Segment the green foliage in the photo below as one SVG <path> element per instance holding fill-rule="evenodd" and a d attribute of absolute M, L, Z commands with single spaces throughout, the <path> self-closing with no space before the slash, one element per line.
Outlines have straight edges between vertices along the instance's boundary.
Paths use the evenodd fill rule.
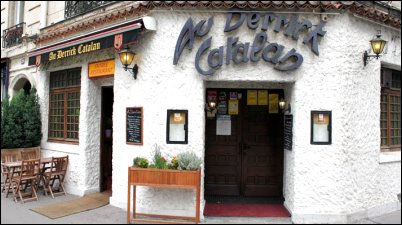
<path fill-rule="evenodd" d="M 168 166 L 170 170 L 171 169 L 176 170 L 178 169 L 178 162 L 179 164 L 177 157 L 173 157 L 171 160 L 171 161 Z"/>
<path fill-rule="evenodd" d="M 7 98 L 2 105 L 1 130 L 1 149 L 14 148 L 22 148 L 39 146 L 42 137 L 41 128 L 41 121 L 39 101 L 35 88 L 32 88 L 29 95 L 25 95 L 24 90 L 22 90 L 9 102 Z"/>
<path fill-rule="evenodd" d="M 26 97 L 25 108 L 23 116 L 24 122 L 24 132 L 25 136 L 24 143 L 24 147 L 32 147 L 39 146 L 41 141 L 42 136 L 41 129 L 41 124 L 42 126 L 41 120 L 39 100 L 39 97 L 37 96 L 37 92 L 35 88 L 32 88 L 29 95 L 27 96 Z"/>
<path fill-rule="evenodd" d="M 148 168 L 149 163 L 147 159 L 142 157 L 136 157 L 135 159 L 134 157 L 133 163 L 133 167 L 142 168 Z"/>
<path fill-rule="evenodd" d="M 202 159 L 197 156 L 194 152 L 189 151 L 187 152 L 186 152 L 178 154 L 177 159 L 178 157 L 178 169 L 183 170 L 197 170 L 200 166 L 202 163 Z"/>
<path fill-rule="evenodd" d="M 168 169 L 167 161 L 166 160 L 162 155 L 161 151 L 160 146 L 159 146 L 155 144 L 152 158 L 152 165 L 151 163 L 150 168 L 163 169 Z"/>

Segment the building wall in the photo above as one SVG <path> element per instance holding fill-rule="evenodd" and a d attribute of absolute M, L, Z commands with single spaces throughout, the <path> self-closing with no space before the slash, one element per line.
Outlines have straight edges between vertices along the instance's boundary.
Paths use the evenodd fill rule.
<path fill-rule="evenodd" d="M 395 210 L 398 206 L 397 195 L 400 191 L 400 151 L 395 154 L 398 161 L 385 165 L 379 162 L 379 157 L 385 153 L 380 153 L 380 132 L 379 127 L 380 105 L 380 73 L 381 63 L 387 63 L 400 66 L 400 38 L 399 33 L 392 30 L 377 26 L 347 14 L 330 17 L 326 26 L 327 36 L 321 41 L 320 46 L 329 49 L 319 56 L 325 61 L 319 63 L 306 73 L 301 72 L 302 79 L 296 80 L 294 96 L 296 100 L 294 107 L 295 121 L 295 150 L 289 154 L 294 154 L 295 167 L 294 180 L 295 189 L 293 207 L 293 214 L 292 218 L 294 222 L 347 222 L 371 213 L 370 209 L 377 207 L 383 210 Z M 310 134 L 305 131 L 310 125 L 310 110 L 332 110 L 333 126 L 332 125 L 333 137 L 331 146 L 315 146 L 309 144 Z M 363 66 L 362 53 L 370 48 L 369 41 L 380 27 L 383 34 L 382 39 L 389 40 L 387 53 L 379 60 L 371 60 L 367 66 Z M 388 174 L 384 173 L 385 166 L 389 169 Z"/>
<path fill-rule="evenodd" d="M 41 13 L 42 13 L 41 8 L 41 1 L 25 1 L 25 9 L 24 20 L 26 23 L 26 31 L 23 33 L 27 33 L 28 35 L 39 34 L 40 23 Z"/>
<path fill-rule="evenodd" d="M 194 67 L 195 54 L 201 42 L 213 35 L 212 47 L 225 46 L 227 36 L 240 36 L 240 42 L 252 42 L 256 31 L 249 30 L 245 24 L 238 30 L 225 35 L 223 31 L 226 15 L 222 13 L 201 14 L 173 12 L 151 13 L 158 22 L 157 32 L 145 35 L 139 45 L 134 48 L 140 55 L 138 80 L 132 80 L 125 76 L 115 78 L 116 101 L 115 106 L 115 114 L 118 119 L 124 116 L 124 108 L 130 106 L 144 106 L 144 146 L 127 146 L 124 142 L 124 123 L 116 124 L 114 134 L 119 137 L 114 140 L 114 149 L 122 149 L 123 153 L 114 151 L 113 179 L 113 190 L 124 190 L 126 183 L 125 179 L 115 178 L 125 174 L 133 158 L 137 156 L 149 157 L 154 143 L 161 145 L 164 151 L 170 155 L 189 149 L 194 149 L 199 155 L 204 156 L 204 114 L 203 109 L 205 90 L 205 81 L 213 81 L 218 87 L 220 81 L 242 81 L 244 87 L 253 87 L 253 82 L 259 82 L 259 86 L 269 87 L 271 82 L 284 84 L 286 94 L 290 99 L 294 116 L 294 151 L 285 151 L 285 204 L 292 213 L 294 222 L 317 222 L 321 221 L 346 222 L 368 213 L 367 209 L 378 207 L 390 210 L 389 204 L 398 207 L 396 194 L 400 192 L 400 176 L 391 177 L 400 173 L 400 161 L 384 164 L 379 163 L 380 151 L 379 115 L 380 111 L 380 73 L 381 61 L 400 66 L 400 49 L 399 32 L 382 27 L 383 38 L 389 41 L 387 54 L 380 60 L 373 60 L 364 68 L 361 56 L 364 51 L 370 49 L 369 40 L 375 36 L 377 27 L 370 23 L 347 14 L 331 15 L 324 29 L 328 32 L 319 42 L 320 57 L 314 55 L 310 50 L 310 46 L 302 44 L 303 34 L 297 42 L 285 37 L 282 32 L 274 33 L 270 27 L 268 31 L 269 40 L 286 46 L 285 52 L 293 47 L 304 56 L 304 64 L 295 71 L 281 72 L 274 70 L 272 65 L 263 61 L 255 64 L 225 65 L 211 77 L 204 77 L 198 74 Z M 184 50 L 177 67 L 172 65 L 175 44 L 182 27 L 190 16 L 196 22 L 214 15 L 214 24 L 211 32 L 202 38 L 196 38 L 193 51 Z M 192 207 L 194 199 L 185 193 L 176 195 L 174 191 L 141 189 L 139 207 L 165 209 L 184 209 Z M 167 109 L 189 109 L 189 144 L 185 146 L 165 145 L 165 119 Z M 319 146 L 310 144 L 310 110 L 332 110 L 333 141 L 332 145 Z M 126 192 L 114 192 L 111 203 L 125 208 L 126 200 Z M 308 18 L 314 24 L 318 24 L 320 17 L 316 15 L 298 15 L 302 18 Z M 388 176 L 384 176 L 385 168 L 392 172 Z M 170 200 L 173 194 L 175 201 Z"/>
<path fill-rule="evenodd" d="M 7 1 L 1 1 L 1 34 L 3 34 L 3 30 L 7 29 L 8 27 L 8 20 L 9 6 L 8 8 L 9 2 Z M 1 35 L 1 58 L 3 58 L 5 57 L 3 49 L 3 35 Z"/>
<path fill-rule="evenodd" d="M 19 85 L 15 86 L 19 81 L 21 79 L 28 80 L 33 87 L 36 84 L 34 76 L 32 73 L 36 74 L 36 69 L 28 66 L 28 58 L 26 53 L 35 48 L 32 37 L 39 34 L 41 7 L 41 1 L 24 1 L 24 13 L 22 21 L 26 23 L 23 29 L 23 37 L 26 37 L 21 44 L 4 49 L 2 44 L 1 57 L 10 59 L 10 70 L 9 72 L 10 80 L 8 92 L 9 96 L 13 97 L 19 90 Z M 3 36 L 3 30 L 15 25 L 15 2 L 2 1 L 1 30 Z"/>
<path fill-rule="evenodd" d="M 401 190 L 401 175 L 400 153 L 380 153 L 380 65 L 391 66 L 400 70 L 401 52 L 400 32 L 355 17 L 349 14 L 330 15 L 324 29 L 328 32 L 319 42 L 320 56 L 313 55 L 310 45 L 301 43 L 307 33 L 301 33 L 298 42 L 283 35 L 284 31 L 275 34 L 271 25 L 268 29 L 268 41 L 284 45 L 286 52 L 293 48 L 305 58 L 302 66 L 295 71 L 281 72 L 273 69 L 273 65 L 265 62 L 223 65 L 212 77 L 200 76 L 194 67 L 195 54 L 202 42 L 212 36 L 212 47 L 226 46 L 226 38 L 237 35 L 242 43 L 253 41 L 255 35 L 261 29 L 250 30 L 245 23 L 236 31 L 224 33 L 226 14 L 222 12 L 213 13 L 185 12 L 164 10 L 148 13 L 156 19 L 158 26 L 157 31 L 144 34 L 139 43 L 131 48 L 138 54 L 137 63 L 139 67 L 138 79 L 134 80 L 129 72 L 123 70 L 118 59 L 115 60 L 116 68 L 114 78 L 91 80 L 87 78 L 87 64 L 91 62 L 118 57 L 112 50 L 76 58 L 38 70 L 34 67 L 27 68 L 27 59 L 21 65 L 22 54 L 32 47 L 19 50 L 10 50 L 15 57 L 11 61 L 11 85 L 14 79 L 25 75 L 37 87 L 41 105 L 43 126 L 42 156 L 69 154 L 70 158 L 66 187 L 69 193 L 81 195 L 99 190 L 100 127 L 101 87 L 114 85 L 113 142 L 113 194 L 110 204 L 123 208 L 127 207 L 127 167 L 131 166 L 133 158 L 140 156 L 150 158 L 155 144 L 161 146 L 164 154 L 171 156 L 190 149 L 203 158 L 205 153 L 205 120 L 204 113 L 205 89 L 209 87 L 274 88 L 284 88 L 287 101 L 291 103 L 294 117 L 293 137 L 293 151 L 284 151 L 284 189 L 285 205 L 292 214 L 292 220 L 296 223 L 325 222 L 349 222 L 379 211 L 386 212 L 400 207 L 396 196 Z M 82 67 L 81 94 L 80 135 L 78 145 L 61 144 L 47 141 L 49 100 L 49 72 L 74 67 Z M 140 188 L 136 191 L 140 197 L 137 203 L 142 210 L 157 213 L 156 209 L 181 214 L 192 214 L 195 200 L 193 191 Z M 197 37 L 192 50 L 184 50 L 177 66 L 172 65 L 175 45 L 183 25 L 190 16 L 195 23 L 214 15 L 214 24 L 211 31 L 202 38 Z M 188 145 L 166 145 L 166 113 L 168 109 L 189 109 Z M 332 110 L 332 144 L 321 146 L 310 144 L 310 110 Z M 134 106 L 144 106 L 144 146 L 127 145 L 125 139 L 125 109 Z M 370 49 L 369 42 L 375 35 L 377 29 L 382 29 L 383 39 L 388 40 L 387 53 L 379 60 L 371 60 L 367 66 L 363 67 L 362 56 L 364 51 Z M 47 25 L 66 26 L 57 23 L 64 19 L 64 2 L 49 1 Z M 38 30 L 37 3 L 26 3 L 25 18 L 31 18 L 28 23 L 33 34 Z M 307 18 L 315 25 L 319 23 L 320 15 L 299 14 L 300 18 Z M 97 12 L 89 14 L 66 21 L 69 25 Z M 122 2 L 108 7 L 121 7 Z M 2 1 L 2 30 L 3 26 L 3 5 Z"/>
<path fill-rule="evenodd" d="M 101 17 L 106 15 L 110 15 L 113 12 L 117 13 L 118 11 L 127 8 L 125 7 L 131 7 L 131 4 L 128 6 L 126 2 L 116 2 L 106 6 L 92 11 L 87 12 L 83 14 L 75 16 L 65 19 L 65 1 L 48 1 L 48 13 L 46 21 L 46 30 L 53 31 L 64 29 L 67 26 L 72 25 L 76 25 L 84 21 L 89 21 L 92 19 Z M 73 33 L 65 36 L 66 39 L 70 36 L 75 36 L 78 34 Z M 102 24 L 94 28 L 99 30 Z M 108 23 L 103 25 L 109 26 L 112 24 Z M 44 45 L 48 45 L 50 43 L 43 43 Z M 89 31 L 85 31 L 80 33 L 82 34 Z M 121 22 L 120 20 L 115 22 Z M 88 30 L 91 32 L 94 30 Z"/>
<path fill-rule="evenodd" d="M 41 105 L 42 121 L 43 124 L 42 129 L 43 136 L 41 145 L 42 157 L 49 157 L 53 155 L 69 155 L 69 165 L 66 180 L 66 189 L 69 194 L 82 195 L 98 191 L 100 187 L 99 180 L 100 182 L 100 132 L 101 110 L 101 90 L 103 86 L 113 86 L 114 78 L 98 79 L 88 79 L 88 63 L 96 61 L 100 61 L 114 57 L 114 51 L 104 50 L 93 54 L 88 54 L 67 59 L 43 68 L 37 73 L 38 93 Z M 65 144 L 48 141 L 48 125 L 50 72 L 77 67 L 81 67 L 81 83 L 79 139 L 79 144 Z M 115 76 L 120 73 L 117 68 Z"/>
<path fill-rule="evenodd" d="M 65 1 L 48 1 L 48 11 L 47 22 L 46 20 L 47 26 L 48 26 L 61 21 L 64 20 L 64 13 L 65 5 Z"/>

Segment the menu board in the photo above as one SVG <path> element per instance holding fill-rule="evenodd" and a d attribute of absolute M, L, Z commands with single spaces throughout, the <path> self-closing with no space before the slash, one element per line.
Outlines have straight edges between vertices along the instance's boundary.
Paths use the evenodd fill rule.
<path fill-rule="evenodd" d="M 293 115 L 285 115 L 284 134 L 284 149 L 291 150 L 292 150 L 292 137 L 293 119 Z"/>
<path fill-rule="evenodd" d="M 126 110 L 126 144 L 142 145 L 143 143 L 143 108 L 141 107 L 127 107 Z"/>

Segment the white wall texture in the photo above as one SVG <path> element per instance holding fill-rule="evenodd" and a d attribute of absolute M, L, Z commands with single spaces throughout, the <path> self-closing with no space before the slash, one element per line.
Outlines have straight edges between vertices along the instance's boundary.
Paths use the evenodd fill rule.
<path fill-rule="evenodd" d="M 370 211 L 366 210 L 377 207 L 392 210 L 398 207 L 396 195 L 400 192 L 400 161 L 387 164 L 379 164 L 380 147 L 379 136 L 380 67 L 382 62 L 400 66 L 400 33 L 387 28 L 377 26 L 347 14 L 331 15 L 325 27 L 326 35 L 319 43 L 320 56 L 315 56 L 310 50 L 310 46 L 302 44 L 303 34 L 297 42 L 285 37 L 282 32 L 275 34 L 270 27 L 268 33 L 269 41 L 285 45 L 287 51 L 293 47 L 304 56 L 304 63 L 299 69 L 287 73 L 275 71 L 270 64 L 261 61 L 257 64 L 225 65 L 212 76 L 207 78 L 198 75 L 194 67 L 195 54 L 202 41 L 213 35 L 212 44 L 214 48 L 225 44 L 228 36 L 239 36 L 241 42 L 251 42 L 256 32 L 248 29 L 245 24 L 238 30 L 226 35 L 223 31 L 225 19 L 224 13 L 203 14 L 162 12 L 153 14 L 158 23 L 158 30 L 154 33 L 146 35 L 135 51 L 141 53 L 139 80 L 135 81 L 123 77 L 125 81 L 122 89 L 116 76 L 115 87 L 119 92 L 117 98 L 121 98 L 120 91 L 124 92 L 126 102 L 133 102 L 138 106 L 144 106 L 145 116 L 152 115 L 152 122 L 145 119 L 145 147 L 122 146 L 123 148 L 142 149 L 140 154 L 133 152 L 126 155 L 114 152 L 114 157 L 124 157 L 127 161 L 136 156 L 148 156 L 153 143 L 162 144 L 166 152 L 173 153 L 187 149 L 193 149 L 203 156 L 204 150 L 204 128 L 203 97 L 205 93 L 202 80 L 215 81 L 214 86 L 227 87 L 234 86 L 218 81 L 245 81 L 239 86 L 251 88 L 256 86 L 251 81 L 261 82 L 257 86 L 270 88 L 273 82 L 284 85 L 286 94 L 290 99 L 294 116 L 294 147 L 292 152 L 285 151 L 285 193 L 286 205 L 292 213 L 294 222 L 349 222 Z M 187 18 L 192 16 L 195 23 L 212 15 L 215 16 L 213 30 L 203 38 L 197 38 L 192 51 L 184 50 L 177 67 L 172 65 L 173 54 L 178 35 Z M 165 111 L 170 108 L 189 109 L 190 119 L 189 146 L 165 145 Z M 319 146 L 310 144 L 310 110 L 331 110 L 333 117 L 333 145 Z M 185 209 L 194 205 L 189 200 L 187 204 L 179 200 L 172 202 L 170 191 L 141 191 L 139 206 L 150 209 L 157 207 L 161 209 Z M 375 35 L 377 29 L 381 29 L 385 40 L 389 40 L 387 54 L 380 60 L 371 60 L 368 66 L 363 67 L 362 56 L 364 51 L 370 49 L 369 42 Z M 112 203 L 124 207 L 126 194 L 122 192 L 113 195 Z M 113 188 L 123 189 L 126 185 L 125 180 L 114 180 Z M 319 16 L 303 16 L 315 24 L 319 23 Z M 114 164 L 114 172 L 122 173 L 126 166 Z M 116 100 L 115 114 L 124 113 L 123 109 L 117 110 L 122 105 Z M 124 124 L 120 124 L 121 128 L 115 127 L 115 135 L 124 131 Z M 121 140 L 115 139 L 115 146 L 124 142 L 124 135 Z M 142 93 L 130 97 L 130 93 Z M 152 141 L 148 144 L 148 137 L 152 137 Z M 156 93 L 148 88 L 159 90 Z M 158 102 L 154 110 L 154 102 Z"/>
<path fill-rule="evenodd" d="M 330 15 L 324 29 L 327 33 L 319 42 L 320 56 L 313 55 L 310 46 L 301 43 L 307 33 L 302 33 L 298 41 L 284 36 L 283 32 L 275 33 L 270 25 L 268 32 L 268 40 L 285 46 L 285 53 L 294 47 L 305 58 L 301 68 L 288 72 L 281 72 L 273 69 L 273 65 L 262 60 L 258 63 L 235 64 L 225 65 L 211 77 L 205 77 L 198 74 L 194 67 L 195 54 L 202 41 L 213 35 L 212 47 L 225 46 L 227 37 L 239 36 L 241 42 L 252 42 L 259 29 L 250 31 L 245 24 L 235 32 L 223 33 L 226 13 L 206 13 L 159 11 L 150 13 L 158 23 L 157 31 L 144 34 L 138 44 L 131 48 L 139 54 L 139 73 L 136 81 L 121 66 L 117 58 L 114 78 L 91 80 L 87 78 L 87 63 L 113 57 L 113 52 L 87 56 L 77 61 L 53 66 L 37 72 L 32 67 L 27 74 L 36 82 L 42 106 L 43 131 L 42 150 L 44 156 L 67 153 L 71 156 L 66 189 L 76 195 L 99 190 L 100 107 L 101 87 L 114 85 L 113 142 L 113 194 L 110 204 L 123 208 L 127 206 L 127 167 L 131 166 L 133 158 L 137 156 L 150 157 L 154 144 L 161 145 L 164 154 L 171 156 L 191 149 L 204 158 L 205 122 L 204 113 L 205 89 L 209 87 L 283 88 L 287 99 L 291 104 L 294 117 L 293 137 L 293 151 L 285 151 L 284 185 L 285 205 L 292 214 L 293 223 L 330 222 L 346 223 L 380 211 L 391 211 L 399 207 L 397 196 L 401 189 L 401 174 L 400 151 L 398 160 L 385 163 L 380 162 L 380 97 L 380 73 L 381 63 L 395 66 L 400 69 L 401 55 L 401 45 L 400 32 L 356 18 L 349 14 Z M 47 142 L 47 132 L 49 97 L 49 71 L 78 67 L 82 67 L 80 130 L 80 141 L 78 145 L 68 145 Z M 178 214 L 193 214 L 195 202 L 194 191 L 139 188 L 137 192 L 139 197 L 137 204 L 141 211 L 169 211 Z M 195 23 L 214 15 L 214 24 L 209 34 L 196 40 L 192 51 L 184 50 L 177 66 L 172 64 L 175 45 L 182 27 L 191 15 Z M 187 145 L 166 145 L 166 113 L 168 109 L 189 109 L 189 132 Z M 332 110 L 332 145 L 310 145 L 310 114 L 311 110 Z M 144 146 L 127 145 L 125 139 L 125 108 L 135 106 L 144 106 Z M 383 39 L 388 40 L 387 52 L 380 60 L 371 60 L 365 68 L 362 61 L 363 51 L 370 49 L 369 40 L 375 36 L 377 29 L 382 29 Z M 299 17 L 309 19 L 315 26 L 319 21 L 319 15 L 308 15 L 300 14 Z"/>

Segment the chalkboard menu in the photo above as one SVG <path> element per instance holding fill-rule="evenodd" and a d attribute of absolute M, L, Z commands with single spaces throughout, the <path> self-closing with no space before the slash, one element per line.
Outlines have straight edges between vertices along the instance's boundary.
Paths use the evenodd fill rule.
<path fill-rule="evenodd" d="M 285 115 L 284 130 L 284 148 L 288 150 L 292 150 L 292 137 L 293 119 L 293 115 Z"/>
<path fill-rule="evenodd" d="M 126 144 L 142 145 L 143 143 L 143 112 L 142 107 L 127 107 L 126 112 Z"/>

